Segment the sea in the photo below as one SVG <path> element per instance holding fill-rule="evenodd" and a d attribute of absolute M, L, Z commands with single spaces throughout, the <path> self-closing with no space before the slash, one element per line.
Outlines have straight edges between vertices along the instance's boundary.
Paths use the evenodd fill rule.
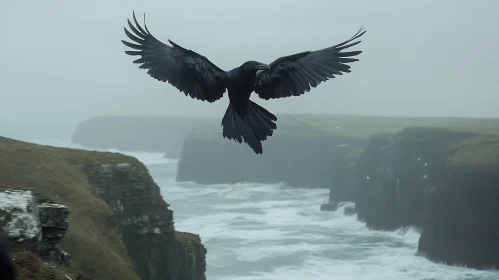
<path fill-rule="evenodd" d="M 328 202 L 328 190 L 291 188 L 281 184 L 263 184 L 251 183 L 204 185 L 191 182 L 175 182 L 178 159 L 164 159 L 162 153 L 142 153 L 112 150 L 106 150 L 136 157 L 146 165 L 155 181 L 160 187 L 162 195 L 173 210 L 176 230 L 199 234 L 207 250 L 207 268 L 206 275 L 208 280 L 392 280 L 499 280 L 499 271 L 483 271 L 434 263 L 415 255 L 420 234 L 414 229 L 402 229 L 394 232 L 369 230 L 354 216 L 344 216 L 344 206 L 333 212 L 320 212 L 320 204 Z M 99 150 L 76 145 L 65 139 L 43 139 L 30 142 L 53 146 L 92 150 Z"/>

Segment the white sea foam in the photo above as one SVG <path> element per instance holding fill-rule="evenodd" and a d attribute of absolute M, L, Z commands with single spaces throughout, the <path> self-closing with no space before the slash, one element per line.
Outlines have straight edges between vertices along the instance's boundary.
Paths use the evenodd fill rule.
<path fill-rule="evenodd" d="M 320 204 L 327 201 L 328 190 L 292 189 L 281 184 L 273 185 L 257 184 L 213 185 L 205 186 L 189 182 L 178 183 L 172 178 L 166 178 L 159 172 L 159 168 L 153 168 L 151 173 L 162 189 L 163 195 L 174 211 L 177 230 L 197 232 L 208 250 L 207 259 L 207 279 L 234 280 L 300 280 L 305 279 L 344 280 L 357 279 L 364 280 L 486 280 L 499 279 L 499 273 L 492 271 L 480 271 L 437 264 L 415 255 L 420 234 L 414 228 L 402 229 L 394 232 L 369 230 L 353 216 L 344 216 L 344 208 L 352 203 L 341 205 L 335 212 L 323 212 L 319 210 Z M 164 168 L 176 168 L 170 165 Z"/>

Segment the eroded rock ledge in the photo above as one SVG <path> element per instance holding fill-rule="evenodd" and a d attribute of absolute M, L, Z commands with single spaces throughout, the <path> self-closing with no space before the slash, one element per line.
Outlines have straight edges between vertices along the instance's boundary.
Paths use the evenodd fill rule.
<path fill-rule="evenodd" d="M 0 188 L 0 228 L 11 247 L 14 248 L 12 254 L 16 268 L 19 277 L 26 277 L 31 273 L 35 273 L 35 270 L 50 270 L 54 266 L 72 267 L 72 263 L 70 254 L 63 250 L 59 244 L 68 229 L 69 223 L 68 219 L 69 211 L 66 206 L 59 204 L 44 202 L 40 202 L 32 190 L 12 190 Z M 45 264 L 41 267 L 36 267 L 36 263 L 31 264 L 28 268 L 19 266 L 19 260 L 15 260 L 18 255 L 33 254 L 41 258 Z M 72 275 L 67 277 L 76 277 Z"/>
<path fill-rule="evenodd" d="M 111 208 L 120 225 L 120 234 L 126 246 L 136 271 L 142 280 L 204 280 L 206 267 L 205 261 L 206 249 L 201 243 L 199 236 L 193 234 L 174 231 L 173 213 L 161 196 L 158 185 L 154 182 L 149 173 L 140 166 L 135 166 L 128 163 L 122 164 L 86 165 L 77 166 L 85 172 L 98 188 L 99 195 Z"/>

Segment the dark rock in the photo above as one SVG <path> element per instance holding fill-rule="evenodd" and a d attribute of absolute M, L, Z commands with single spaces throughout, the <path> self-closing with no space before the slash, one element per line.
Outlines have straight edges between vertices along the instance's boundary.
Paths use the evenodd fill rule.
<path fill-rule="evenodd" d="M 338 203 L 328 203 L 326 204 L 321 204 L 320 209 L 320 211 L 329 211 L 333 212 L 337 210 L 338 208 Z"/>
<path fill-rule="evenodd" d="M 356 210 L 355 206 L 350 205 L 346 205 L 348 206 L 345 206 L 344 211 L 344 215 L 348 216 L 352 216 L 356 214 Z"/>
<path fill-rule="evenodd" d="M 499 211 L 499 172 L 495 169 L 467 168 L 454 168 L 447 171 L 443 185 L 435 190 L 426 202 L 423 230 L 418 247 L 418 254 L 423 255 L 431 260 L 446 263 L 450 265 L 457 264 L 479 269 L 495 267 L 499 269 L 499 221 L 496 216 Z"/>
<path fill-rule="evenodd" d="M 59 204 L 47 203 L 43 203 L 37 206 L 39 214 L 42 233 L 42 239 L 37 246 L 37 250 L 41 256 L 59 265 L 70 267 L 72 263 L 71 256 L 58 245 L 60 241 L 64 236 L 69 226 L 69 210 L 66 206 Z"/>
<path fill-rule="evenodd" d="M 97 187 L 99 194 L 112 210 L 120 226 L 120 234 L 126 246 L 136 272 L 144 280 L 205 280 L 205 271 L 206 267 L 205 260 L 206 250 L 200 242 L 199 237 L 179 241 L 180 234 L 174 231 L 173 212 L 168 208 L 168 204 L 163 200 L 158 186 L 153 180 L 145 168 L 129 164 L 117 164 L 119 165 L 80 166 Z"/>

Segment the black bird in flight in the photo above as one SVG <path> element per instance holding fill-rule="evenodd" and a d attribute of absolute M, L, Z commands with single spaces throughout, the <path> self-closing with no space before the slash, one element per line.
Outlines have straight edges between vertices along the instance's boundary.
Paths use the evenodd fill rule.
<path fill-rule="evenodd" d="M 235 140 L 240 143 L 244 140 L 258 155 L 263 152 L 261 142 L 271 136 L 276 128 L 277 117 L 262 107 L 250 100 L 250 96 L 253 91 L 262 99 L 269 100 L 301 95 L 316 87 L 321 83 L 340 75 L 351 72 L 349 64 L 358 60 L 355 56 L 359 55 L 362 51 L 343 51 L 348 48 L 357 45 L 361 41 L 351 42 L 362 36 L 366 32 L 362 28 L 351 38 L 339 44 L 319 50 L 303 52 L 287 56 L 280 57 L 268 65 L 257 61 L 247 61 L 240 66 L 229 71 L 224 71 L 204 56 L 192 50 L 184 48 L 170 40 L 168 45 L 155 38 L 149 31 L 146 24 L 144 15 L 144 29 L 138 24 L 133 11 L 133 18 L 135 26 L 128 20 L 128 25 L 133 34 L 124 28 L 125 33 L 134 43 L 122 40 L 123 44 L 134 50 L 124 51 L 128 55 L 141 57 L 132 62 L 140 64 L 139 68 L 148 70 L 147 73 L 156 80 L 169 83 L 188 96 L 203 101 L 214 102 L 222 98 L 223 94 L 227 91 L 230 102 L 221 123 L 223 130 L 223 137 Z"/>

